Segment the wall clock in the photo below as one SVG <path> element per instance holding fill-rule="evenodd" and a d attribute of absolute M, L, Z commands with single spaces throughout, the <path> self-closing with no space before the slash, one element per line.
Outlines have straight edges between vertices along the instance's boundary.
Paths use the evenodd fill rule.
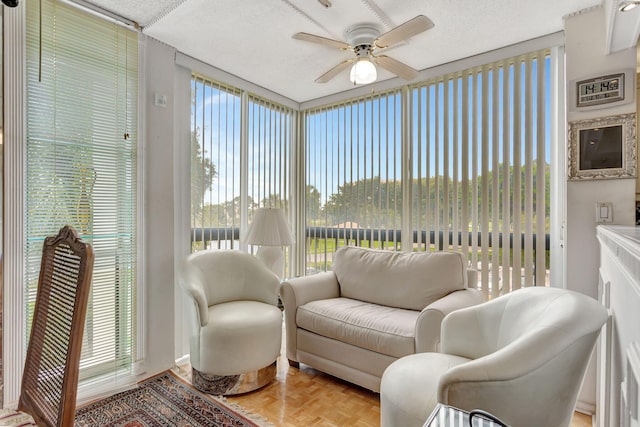
<path fill-rule="evenodd" d="M 624 100 L 625 96 L 624 87 L 624 79 L 625 73 L 617 73 L 576 82 L 576 96 L 577 94 L 576 105 L 579 108 L 610 103 Z"/>

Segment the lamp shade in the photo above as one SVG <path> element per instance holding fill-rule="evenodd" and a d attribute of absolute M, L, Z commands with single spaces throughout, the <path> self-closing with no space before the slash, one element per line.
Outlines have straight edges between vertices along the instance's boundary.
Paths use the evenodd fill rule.
<path fill-rule="evenodd" d="M 293 242 L 293 238 L 283 211 L 275 208 L 261 208 L 256 211 L 253 219 L 249 227 L 246 239 L 248 244 L 263 246 L 280 246 L 291 245 Z"/>

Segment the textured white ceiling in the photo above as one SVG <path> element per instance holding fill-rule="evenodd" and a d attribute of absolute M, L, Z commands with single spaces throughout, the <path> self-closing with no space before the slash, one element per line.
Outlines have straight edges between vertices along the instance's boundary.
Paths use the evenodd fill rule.
<path fill-rule="evenodd" d="M 292 34 L 302 31 L 344 41 L 344 30 L 357 23 L 368 22 L 376 24 L 384 32 L 420 14 L 426 15 L 435 23 L 435 27 L 414 37 L 407 42 L 387 50 L 386 54 L 420 70 L 559 31 L 563 29 L 563 16 L 600 4 L 601 0 L 331 0 L 332 7 L 326 9 L 316 0 L 89 0 L 97 5 L 140 23 L 145 34 L 174 47 L 179 51 L 218 68 L 300 102 L 344 91 L 353 87 L 348 78 L 348 70 L 324 84 L 314 83 L 316 78 L 341 61 L 352 57 L 353 53 L 293 39 Z M 378 81 L 396 77 L 378 67 Z"/>
<path fill-rule="evenodd" d="M 88 0 L 87 2 L 114 13 L 137 23 L 143 27 L 149 25 L 167 14 L 186 0 L 93 0 Z"/>

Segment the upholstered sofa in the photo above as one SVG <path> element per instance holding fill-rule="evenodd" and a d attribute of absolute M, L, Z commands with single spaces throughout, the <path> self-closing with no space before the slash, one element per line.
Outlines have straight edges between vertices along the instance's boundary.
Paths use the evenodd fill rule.
<path fill-rule="evenodd" d="M 293 367 L 301 363 L 376 392 L 380 391 L 380 380 L 385 368 L 400 357 L 416 353 L 437 351 L 439 346 L 441 322 L 446 315 L 454 310 L 482 303 L 482 297 L 476 286 L 476 270 L 467 269 L 465 257 L 458 252 L 399 252 L 376 250 L 357 247 L 342 247 L 335 252 L 332 271 L 287 280 L 282 283 L 281 292 L 285 312 L 287 358 Z"/>

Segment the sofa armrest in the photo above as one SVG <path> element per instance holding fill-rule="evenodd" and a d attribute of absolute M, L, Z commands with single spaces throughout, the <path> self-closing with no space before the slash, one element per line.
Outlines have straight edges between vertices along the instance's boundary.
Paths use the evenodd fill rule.
<path fill-rule="evenodd" d="M 441 326 L 444 317 L 450 313 L 459 309 L 476 305 L 483 302 L 483 298 L 481 292 L 476 289 L 462 289 L 451 293 L 435 301 L 423 309 L 418 318 L 416 325 L 416 353 L 425 352 L 437 352 L 440 346 Z"/>
<path fill-rule="evenodd" d="M 286 335 L 287 358 L 291 361 L 297 362 L 297 332 L 296 315 L 298 307 L 311 301 L 323 299 L 336 298 L 340 296 L 340 291 L 336 276 L 332 271 L 302 277 L 289 279 L 282 282 L 280 292 L 284 307 Z"/>
<path fill-rule="evenodd" d="M 332 271 L 329 271 L 307 276 L 287 279 L 282 282 L 281 289 L 281 295 L 286 308 L 288 308 L 287 302 L 295 307 L 306 304 L 311 301 L 332 298 L 336 298 L 340 296 L 340 291 L 336 276 Z"/>

